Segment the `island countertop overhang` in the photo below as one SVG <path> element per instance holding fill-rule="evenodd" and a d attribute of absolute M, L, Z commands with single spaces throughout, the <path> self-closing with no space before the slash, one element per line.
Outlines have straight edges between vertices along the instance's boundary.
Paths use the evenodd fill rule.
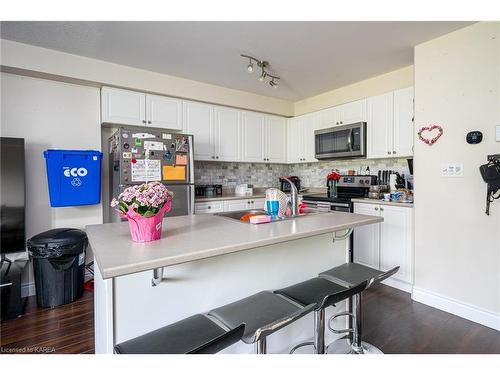
<path fill-rule="evenodd" d="M 162 236 L 161 240 L 145 243 L 134 243 L 131 239 L 127 222 L 92 225 L 86 227 L 88 238 L 102 277 L 106 279 L 149 270 L 156 268 L 175 265 L 270 245 L 324 234 L 343 231 L 360 226 L 382 222 L 383 218 L 375 216 L 339 212 L 313 214 L 309 216 L 267 224 L 255 225 L 235 221 L 225 218 L 208 214 L 174 217 L 164 219 Z"/>

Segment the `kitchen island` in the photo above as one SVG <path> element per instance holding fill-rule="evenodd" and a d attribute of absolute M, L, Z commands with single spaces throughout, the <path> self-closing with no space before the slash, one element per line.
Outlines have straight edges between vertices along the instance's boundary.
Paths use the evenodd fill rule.
<path fill-rule="evenodd" d="M 87 226 L 89 242 L 95 257 L 95 353 L 112 353 L 114 344 L 127 340 L 197 313 L 203 312 L 263 290 L 278 289 L 317 276 L 318 273 L 345 262 L 348 256 L 348 241 L 341 239 L 333 241 L 336 234 L 341 238 L 349 229 L 382 221 L 381 217 L 338 212 L 311 214 L 303 217 L 266 224 L 254 225 L 214 215 L 192 215 L 164 219 L 162 240 L 142 244 L 132 242 L 127 223 L 115 223 Z M 312 317 L 308 316 L 269 337 L 268 345 L 270 353 L 285 352 L 297 342 L 312 337 Z M 252 353 L 253 347 L 239 342 L 224 351 L 230 353 Z M 341 305 L 327 310 L 327 317 L 336 311 L 343 310 Z M 327 334 L 327 341 L 333 340 L 333 335 Z"/>

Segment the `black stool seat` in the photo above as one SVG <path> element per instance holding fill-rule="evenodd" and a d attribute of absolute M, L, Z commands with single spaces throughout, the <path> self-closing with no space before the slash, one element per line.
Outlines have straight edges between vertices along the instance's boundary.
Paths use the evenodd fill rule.
<path fill-rule="evenodd" d="M 313 306 L 309 306 L 306 308 L 301 307 L 290 302 L 283 298 L 268 291 L 263 291 L 240 300 L 212 310 L 208 314 L 225 324 L 228 328 L 233 328 L 245 322 L 245 331 L 242 339 L 245 343 L 250 344 L 262 339 L 277 330 L 291 323 L 312 310 Z"/>
<path fill-rule="evenodd" d="M 344 285 L 349 286 L 356 285 L 364 281 L 368 281 L 373 279 L 373 284 L 378 283 L 395 274 L 399 270 L 399 266 L 385 272 L 356 263 L 345 263 L 345 264 L 335 267 L 327 271 L 320 273 L 319 276 Z"/>
<path fill-rule="evenodd" d="M 284 295 L 302 305 L 316 304 L 316 308 L 323 303 L 323 301 L 327 296 L 334 295 L 340 292 L 348 290 L 347 288 L 323 278 L 313 278 L 302 282 L 298 283 L 288 287 L 275 291 L 276 294 Z"/>
<path fill-rule="evenodd" d="M 235 330 L 227 331 L 213 321 L 205 315 L 198 314 L 177 322 L 151 332 L 116 345 L 115 352 L 119 354 L 176 354 L 215 353 L 227 347 L 240 340 L 244 330 L 244 326 L 234 326 Z"/>

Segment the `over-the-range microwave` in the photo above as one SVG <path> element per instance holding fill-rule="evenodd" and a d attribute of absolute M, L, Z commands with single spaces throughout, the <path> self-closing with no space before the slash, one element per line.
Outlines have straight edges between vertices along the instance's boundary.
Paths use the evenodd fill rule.
<path fill-rule="evenodd" d="M 356 157 L 366 157 L 366 123 L 364 122 L 357 123 L 317 130 L 315 132 L 315 159 L 322 159 L 349 158 Z"/>

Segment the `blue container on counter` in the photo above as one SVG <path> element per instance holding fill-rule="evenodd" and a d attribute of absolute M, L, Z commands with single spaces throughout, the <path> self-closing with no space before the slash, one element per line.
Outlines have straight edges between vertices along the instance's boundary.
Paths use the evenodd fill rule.
<path fill-rule="evenodd" d="M 101 171 L 102 152 L 91 150 L 68 150 L 50 149 L 43 152 L 45 157 L 50 201 L 52 207 L 78 206 L 83 205 L 91 205 L 100 203 Z"/>

